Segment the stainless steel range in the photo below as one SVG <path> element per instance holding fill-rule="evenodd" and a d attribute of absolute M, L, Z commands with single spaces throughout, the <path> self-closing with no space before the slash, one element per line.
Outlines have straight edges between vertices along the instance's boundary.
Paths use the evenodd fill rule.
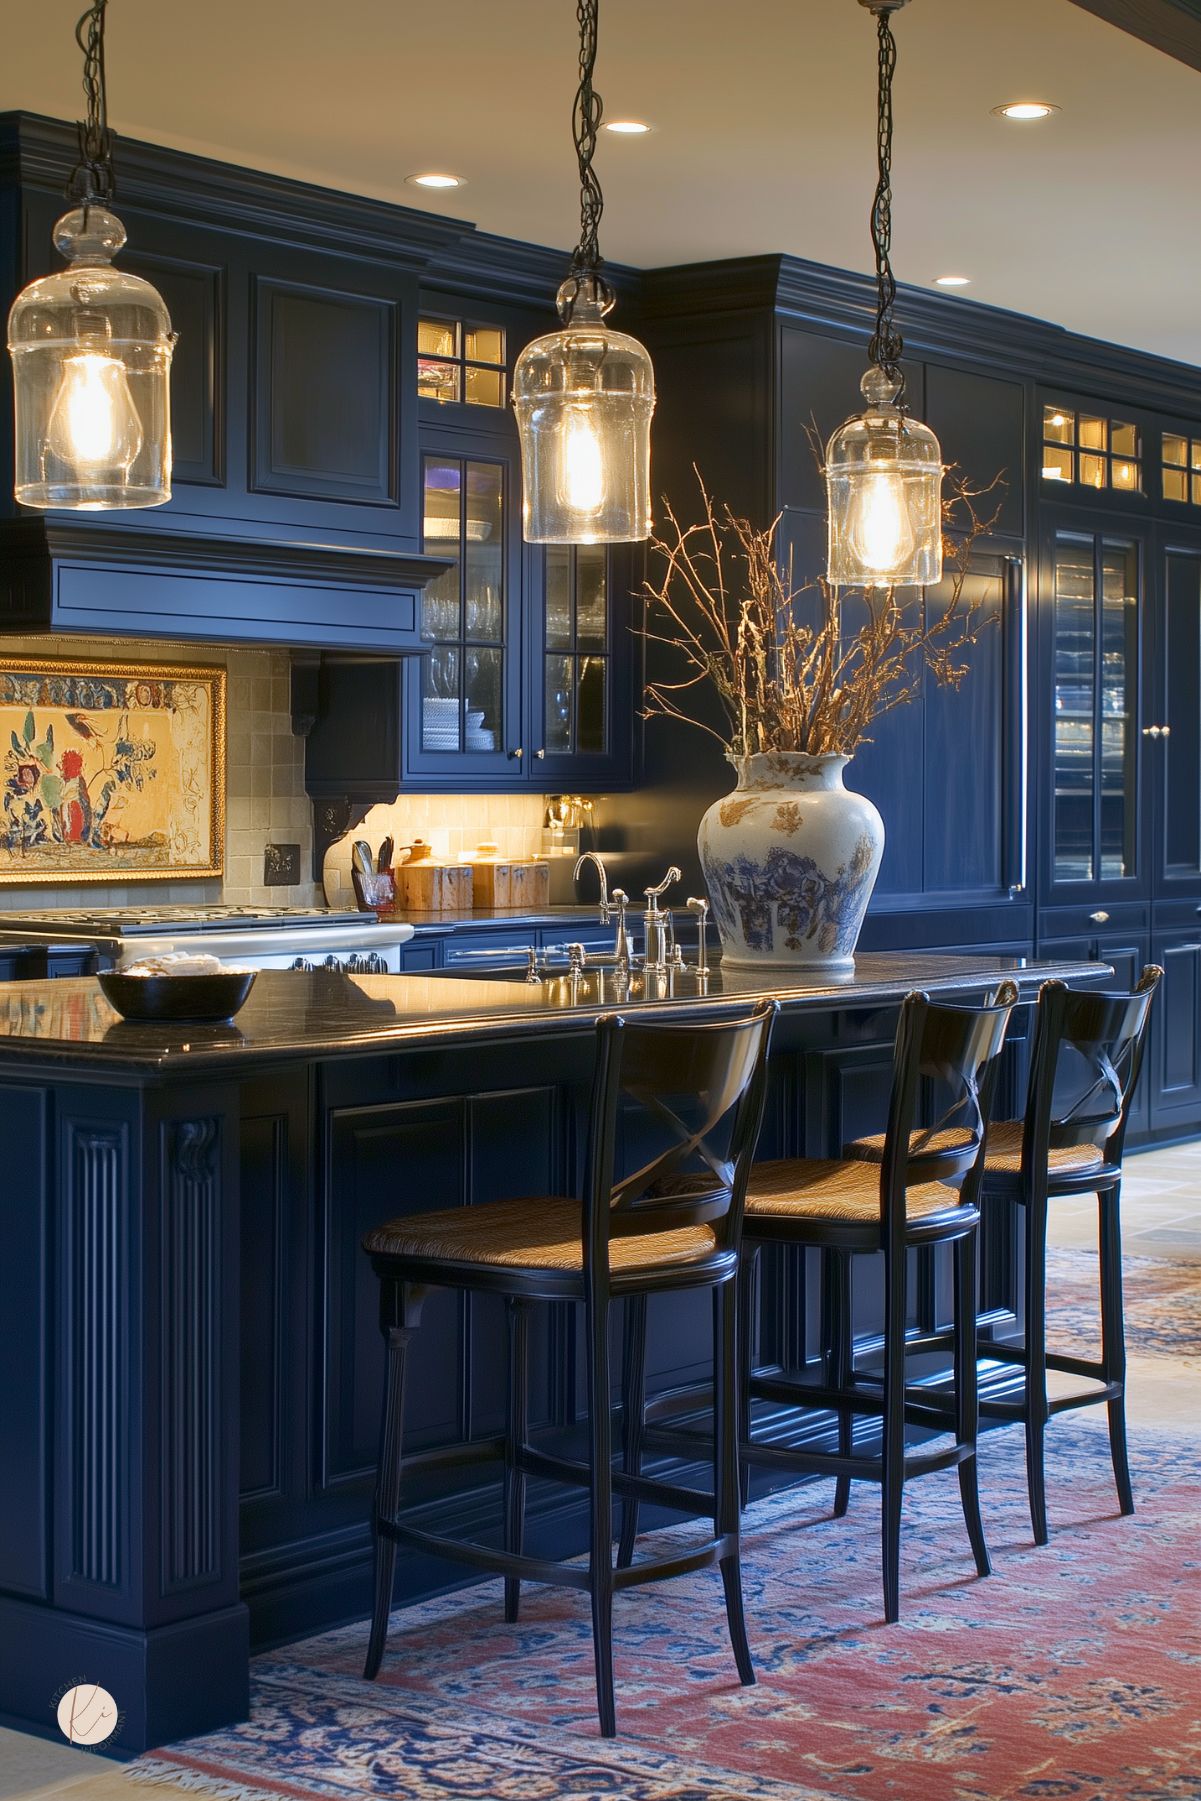
<path fill-rule="evenodd" d="M 378 921 L 370 914 L 249 905 L 173 906 L 149 905 L 129 908 L 89 908 L 0 913 L 0 944 L 87 944 L 95 948 L 99 968 L 108 968 L 133 957 L 184 949 L 255 969 L 329 966 L 357 973 L 390 973 L 400 969 L 399 947 L 414 935 L 411 924 Z"/>

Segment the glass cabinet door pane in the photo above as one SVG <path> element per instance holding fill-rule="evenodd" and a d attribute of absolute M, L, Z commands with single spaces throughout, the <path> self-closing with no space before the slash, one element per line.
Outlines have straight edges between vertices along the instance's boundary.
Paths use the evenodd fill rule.
<path fill-rule="evenodd" d="M 556 545 L 547 547 L 545 573 L 545 640 L 549 649 L 569 648 L 572 643 L 572 554 L 569 545 Z"/>
<path fill-rule="evenodd" d="M 468 648 L 465 654 L 467 676 L 466 689 L 466 747 L 468 751 L 491 751 L 496 749 L 503 729 L 503 650 Z"/>
<path fill-rule="evenodd" d="M 606 697 L 610 641 L 608 556 L 603 546 L 549 547 L 544 554 L 544 592 L 543 747 L 549 754 L 602 756 L 607 748 Z"/>
<path fill-rule="evenodd" d="M 574 699 L 574 659 L 570 656 L 550 655 L 545 658 L 544 728 L 546 750 L 558 754 L 569 754 L 572 750 L 572 722 Z"/>
<path fill-rule="evenodd" d="M 499 464 L 469 462 L 466 466 L 465 632 L 468 639 L 497 643 L 503 639 L 503 577 L 504 573 L 503 472 Z"/>
<path fill-rule="evenodd" d="M 422 662 L 422 748 L 430 752 L 496 751 L 504 737 L 505 499 L 503 465 L 444 457 L 426 457 L 424 464 L 424 549 L 430 554 L 452 558 L 452 567 L 427 586 L 422 598 L 422 634 L 437 647 Z"/>
<path fill-rule="evenodd" d="M 1053 827 L 1055 879 L 1064 881 L 1094 878 L 1094 731 L 1096 688 L 1095 592 L 1093 541 L 1061 541 L 1056 545 L 1054 577 L 1054 812 Z"/>
<path fill-rule="evenodd" d="M 438 646 L 423 661 L 422 738 L 423 749 L 434 751 L 459 751 L 462 747 L 462 697 L 460 652 L 456 647 Z"/>
<path fill-rule="evenodd" d="M 605 750 L 606 697 L 605 693 L 607 658 L 586 656 L 579 658 L 577 748 L 580 752 L 600 754 Z"/>
<path fill-rule="evenodd" d="M 1101 555 L 1101 772 L 1100 872 L 1103 877 L 1123 877 L 1136 874 L 1135 842 L 1136 752 L 1134 735 L 1138 625 L 1137 560 L 1132 546 L 1104 546 Z"/>
<path fill-rule="evenodd" d="M 601 546 L 582 547 L 577 549 L 577 644 L 582 649 L 606 651 L 608 636 L 607 557 Z"/>

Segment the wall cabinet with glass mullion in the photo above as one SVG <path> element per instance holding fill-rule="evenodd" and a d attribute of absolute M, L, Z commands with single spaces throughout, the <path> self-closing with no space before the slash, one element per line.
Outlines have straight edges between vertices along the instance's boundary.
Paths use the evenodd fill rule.
<path fill-rule="evenodd" d="M 1057 531 L 1052 534 L 1050 555 L 1052 755 L 1051 884 L 1061 894 L 1065 886 L 1100 887 L 1134 884 L 1144 877 L 1139 802 L 1139 705 L 1142 554 L 1138 541 L 1098 534 Z"/>
<path fill-rule="evenodd" d="M 426 553 L 452 558 L 452 567 L 425 588 L 422 600 L 422 640 L 431 648 L 420 660 L 418 679 L 418 719 L 410 734 L 410 756 L 416 768 L 480 766 L 503 769 L 517 725 L 518 698 L 511 644 L 515 620 L 512 599 L 510 473 L 505 459 L 427 452 L 423 457 L 423 536 Z"/>

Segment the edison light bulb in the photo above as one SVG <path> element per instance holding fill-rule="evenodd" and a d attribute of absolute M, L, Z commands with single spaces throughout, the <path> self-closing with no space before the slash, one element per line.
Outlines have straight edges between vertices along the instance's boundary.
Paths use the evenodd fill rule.
<path fill-rule="evenodd" d="M 868 570 L 883 575 L 905 565 L 913 554 L 914 536 L 906 501 L 903 478 L 895 474 L 882 472 L 868 475 L 856 500 L 856 509 L 850 528 L 854 548 Z"/>
<path fill-rule="evenodd" d="M 61 381 L 48 424 L 47 441 L 56 458 L 90 475 L 103 471 L 127 473 L 142 447 L 143 438 L 138 413 L 131 396 L 124 364 L 111 356 L 89 351 L 66 358 Z"/>
<path fill-rule="evenodd" d="M 600 511 L 604 501 L 604 473 L 601 443 L 593 422 L 586 412 L 576 409 L 570 413 L 563 429 L 561 476 L 562 502 L 573 512 L 583 518 L 590 518 Z"/>

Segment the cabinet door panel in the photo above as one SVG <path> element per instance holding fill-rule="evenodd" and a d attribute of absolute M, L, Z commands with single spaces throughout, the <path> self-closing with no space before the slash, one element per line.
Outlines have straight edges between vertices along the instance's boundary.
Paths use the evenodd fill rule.
<path fill-rule="evenodd" d="M 938 436 L 945 463 L 964 475 L 974 487 L 985 488 L 999 475 L 1005 480 L 994 499 L 1002 507 L 996 530 L 1008 536 L 1021 537 L 1025 529 L 1024 480 L 1025 402 L 1023 385 L 970 371 L 928 363 L 925 368 L 926 404 L 923 416 Z M 992 502 L 985 501 L 985 512 L 991 511 Z"/>
<path fill-rule="evenodd" d="M 381 299 L 262 279 L 254 283 L 255 327 L 253 488 L 262 492 L 382 505 L 397 503 L 397 422 L 399 306 Z"/>
<path fill-rule="evenodd" d="M 320 1382 L 324 1450 L 323 1487 L 361 1476 L 375 1465 L 382 1393 L 383 1347 L 378 1328 L 378 1283 L 360 1246 L 364 1233 L 392 1217 L 457 1203 L 464 1191 L 465 1105 L 459 1099 L 332 1111 L 327 1122 L 329 1186 L 325 1198 L 325 1336 Z M 455 1441 L 461 1429 L 461 1364 L 464 1310 L 459 1296 L 441 1290 L 428 1298 L 413 1346 L 406 1439 L 414 1448 Z"/>
<path fill-rule="evenodd" d="M 1155 941 L 1155 956 L 1166 972 L 1152 1012 L 1152 1062 L 1153 1082 L 1151 1121 L 1153 1127 L 1173 1127 L 1184 1132 L 1201 1122 L 1201 940 L 1192 932 L 1162 936 Z"/>
<path fill-rule="evenodd" d="M 390 1218 L 441 1208 L 479 1205 L 511 1194 L 561 1192 L 567 1174 L 557 1163 L 561 1132 L 558 1089 L 541 1087 L 498 1093 L 332 1109 L 328 1116 L 328 1183 L 324 1206 L 326 1243 L 324 1363 L 321 1373 L 325 1487 L 358 1479 L 375 1464 L 383 1374 L 383 1349 L 378 1327 L 378 1281 L 360 1247 L 364 1232 Z M 495 1304 L 476 1306 L 462 1293 L 431 1291 L 423 1307 L 421 1327 L 412 1341 L 406 1407 L 406 1444 L 414 1449 L 455 1442 L 498 1426 L 503 1398 L 503 1314 Z M 534 1395 L 535 1418 L 546 1417 L 546 1401 Z"/>
<path fill-rule="evenodd" d="M 1062 529 L 1051 532 L 1046 551 L 1043 588 L 1044 667 L 1049 671 L 1042 708 L 1047 760 L 1044 899 L 1053 905 L 1098 898 L 1135 899 L 1148 893 L 1151 849 L 1145 748 L 1153 741 L 1143 736 L 1146 618 L 1144 541 L 1125 531 Z"/>
<path fill-rule="evenodd" d="M 859 385 L 868 365 L 865 339 L 836 339 L 786 324 L 780 331 L 780 412 L 776 504 L 825 512 L 825 481 L 808 434 L 813 428 L 824 446 L 835 429 L 864 406 Z M 924 416 L 923 365 L 905 360 L 906 402 L 918 416 Z"/>
<path fill-rule="evenodd" d="M 1168 546 L 1161 549 L 1158 564 L 1162 592 L 1156 697 L 1151 724 L 1168 730 L 1166 734 L 1151 739 L 1146 753 L 1158 798 L 1159 836 L 1156 873 L 1156 893 L 1165 896 L 1201 896 L 1201 709 L 1197 703 L 1201 692 L 1201 546 Z"/>
<path fill-rule="evenodd" d="M 1021 564 L 1017 559 L 981 553 L 966 579 L 960 604 L 979 608 L 974 640 L 953 657 L 968 670 L 958 687 L 941 687 L 928 671 L 918 671 L 912 700 L 877 718 L 847 773 L 848 785 L 870 796 L 885 820 L 886 844 L 877 895 L 911 898 L 952 894 L 979 901 L 1008 900 L 1024 879 L 1022 808 L 1023 789 Z M 949 578 L 927 594 L 931 614 L 950 605 L 951 583 Z M 855 630 L 861 614 L 848 604 L 846 628 Z"/>
<path fill-rule="evenodd" d="M 224 362 L 223 273 L 220 269 L 142 252 L 121 260 L 156 287 L 166 303 L 174 330 L 179 334 L 171 366 L 171 422 L 174 481 L 220 485 L 225 471 L 224 402 L 226 376 Z"/>

